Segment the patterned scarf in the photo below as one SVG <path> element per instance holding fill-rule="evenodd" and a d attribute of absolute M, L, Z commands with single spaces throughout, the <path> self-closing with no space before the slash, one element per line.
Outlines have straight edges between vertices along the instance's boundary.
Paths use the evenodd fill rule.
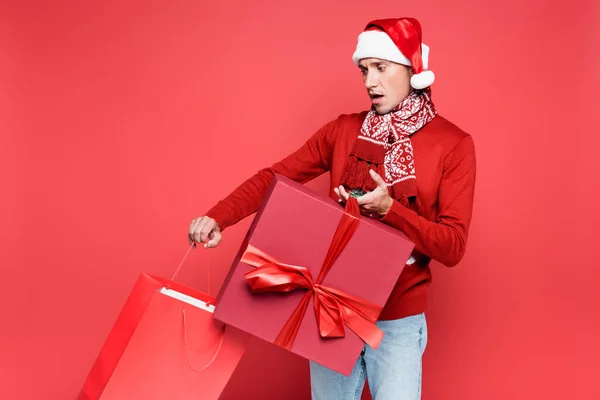
<path fill-rule="evenodd" d="M 381 115 L 372 109 L 365 118 L 358 138 L 350 154 L 341 183 L 351 191 L 359 194 L 374 190 L 377 186 L 369 174 L 369 169 L 373 169 L 387 182 L 388 188 L 392 197 L 421 214 L 422 210 L 417 198 L 417 191 L 415 165 L 412 145 L 410 137 L 434 118 L 437 112 L 431 100 L 431 90 L 428 88 L 424 90 L 414 91 L 395 109 L 387 114 Z"/>

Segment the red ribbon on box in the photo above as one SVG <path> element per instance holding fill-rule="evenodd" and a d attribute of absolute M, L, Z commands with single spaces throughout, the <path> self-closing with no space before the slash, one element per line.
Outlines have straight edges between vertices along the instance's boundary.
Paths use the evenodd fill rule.
<path fill-rule="evenodd" d="M 270 292 L 289 292 L 300 288 L 309 289 L 273 343 L 290 350 L 296 338 L 311 297 L 314 295 L 314 308 L 321 337 L 328 338 L 337 338 L 345 336 L 344 324 L 358 335 L 366 343 L 376 350 L 383 337 L 383 333 L 375 324 L 382 307 L 336 289 L 321 285 L 326 275 L 355 232 L 360 222 L 360 209 L 355 198 L 349 197 L 345 210 L 336 230 L 316 282 L 307 268 L 283 263 L 251 245 L 248 246 L 240 261 L 257 268 L 244 274 L 251 288 L 253 293 Z"/>

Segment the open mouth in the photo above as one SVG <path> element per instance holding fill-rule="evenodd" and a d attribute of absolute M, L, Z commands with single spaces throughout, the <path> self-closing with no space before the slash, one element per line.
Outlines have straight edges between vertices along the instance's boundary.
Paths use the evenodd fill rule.
<path fill-rule="evenodd" d="M 373 104 L 377 104 L 381 102 L 383 98 L 383 95 L 379 94 L 370 94 L 370 98 L 371 98 Z"/>

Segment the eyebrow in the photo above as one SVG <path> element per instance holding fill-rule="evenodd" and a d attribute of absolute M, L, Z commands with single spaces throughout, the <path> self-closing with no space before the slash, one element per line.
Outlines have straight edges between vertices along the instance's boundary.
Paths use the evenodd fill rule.
<path fill-rule="evenodd" d="M 372 65 L 376 67 L 380 66 L 381 65 L 387 65 L 388 63 L 387 61 L 383 60 L 382 61 L 372 62 L 369 65 L 365 66 L 361 64 L 359 65 L 359 69 L 367 69 L 368 67 L 368 66 Z"/>

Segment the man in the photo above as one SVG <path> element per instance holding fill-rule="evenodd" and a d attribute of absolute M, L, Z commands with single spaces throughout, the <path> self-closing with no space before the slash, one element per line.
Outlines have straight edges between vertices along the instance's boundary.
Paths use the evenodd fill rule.
<path fill-rule="evenodd" d="M 415 244 L 415 250 L 404 269 L 377 323 L 385 335 L 377 351 L 366 345 L 349 378 L 311 361 L 310 368 L 312 396 L 316 400 L 359 399 L 367 377 L 374 400 L 402 399 L 407 400 L 420 399 L 422 357 L 427 341 L 427 328 L 424 314 L 427 304 L 427 288 L 431 281 L 430 260 L 434 259 L 447 266 L 455 266 L 464 254 L 472 211 L 475 177 L 475 154 L 473 140 L 469 135 L 438 114 L 431 100 L 431 91 L 434 75 L 428 68 L 429 49 L 422 41 L 421 26 L 417 20 L 410 18 L 373 20 L 359 36 L 353 61 L 360 69 L 372 106 L 371 111 L 339 116 L 318 130 L 300 149 L 269 168 L 265 168 L 242 184 L 204 216 L 192 221 L 189 230 L 189 239 L 213 248 L 221 242 L 221 230 L 256 212 L 275 173 L 286 176 L 298 182 L 304 183 L 328 171 L 331 175 L 330 196 L 343 203 L 351 195 L 357 197 L 363 213 L 404 232 Z"/>

